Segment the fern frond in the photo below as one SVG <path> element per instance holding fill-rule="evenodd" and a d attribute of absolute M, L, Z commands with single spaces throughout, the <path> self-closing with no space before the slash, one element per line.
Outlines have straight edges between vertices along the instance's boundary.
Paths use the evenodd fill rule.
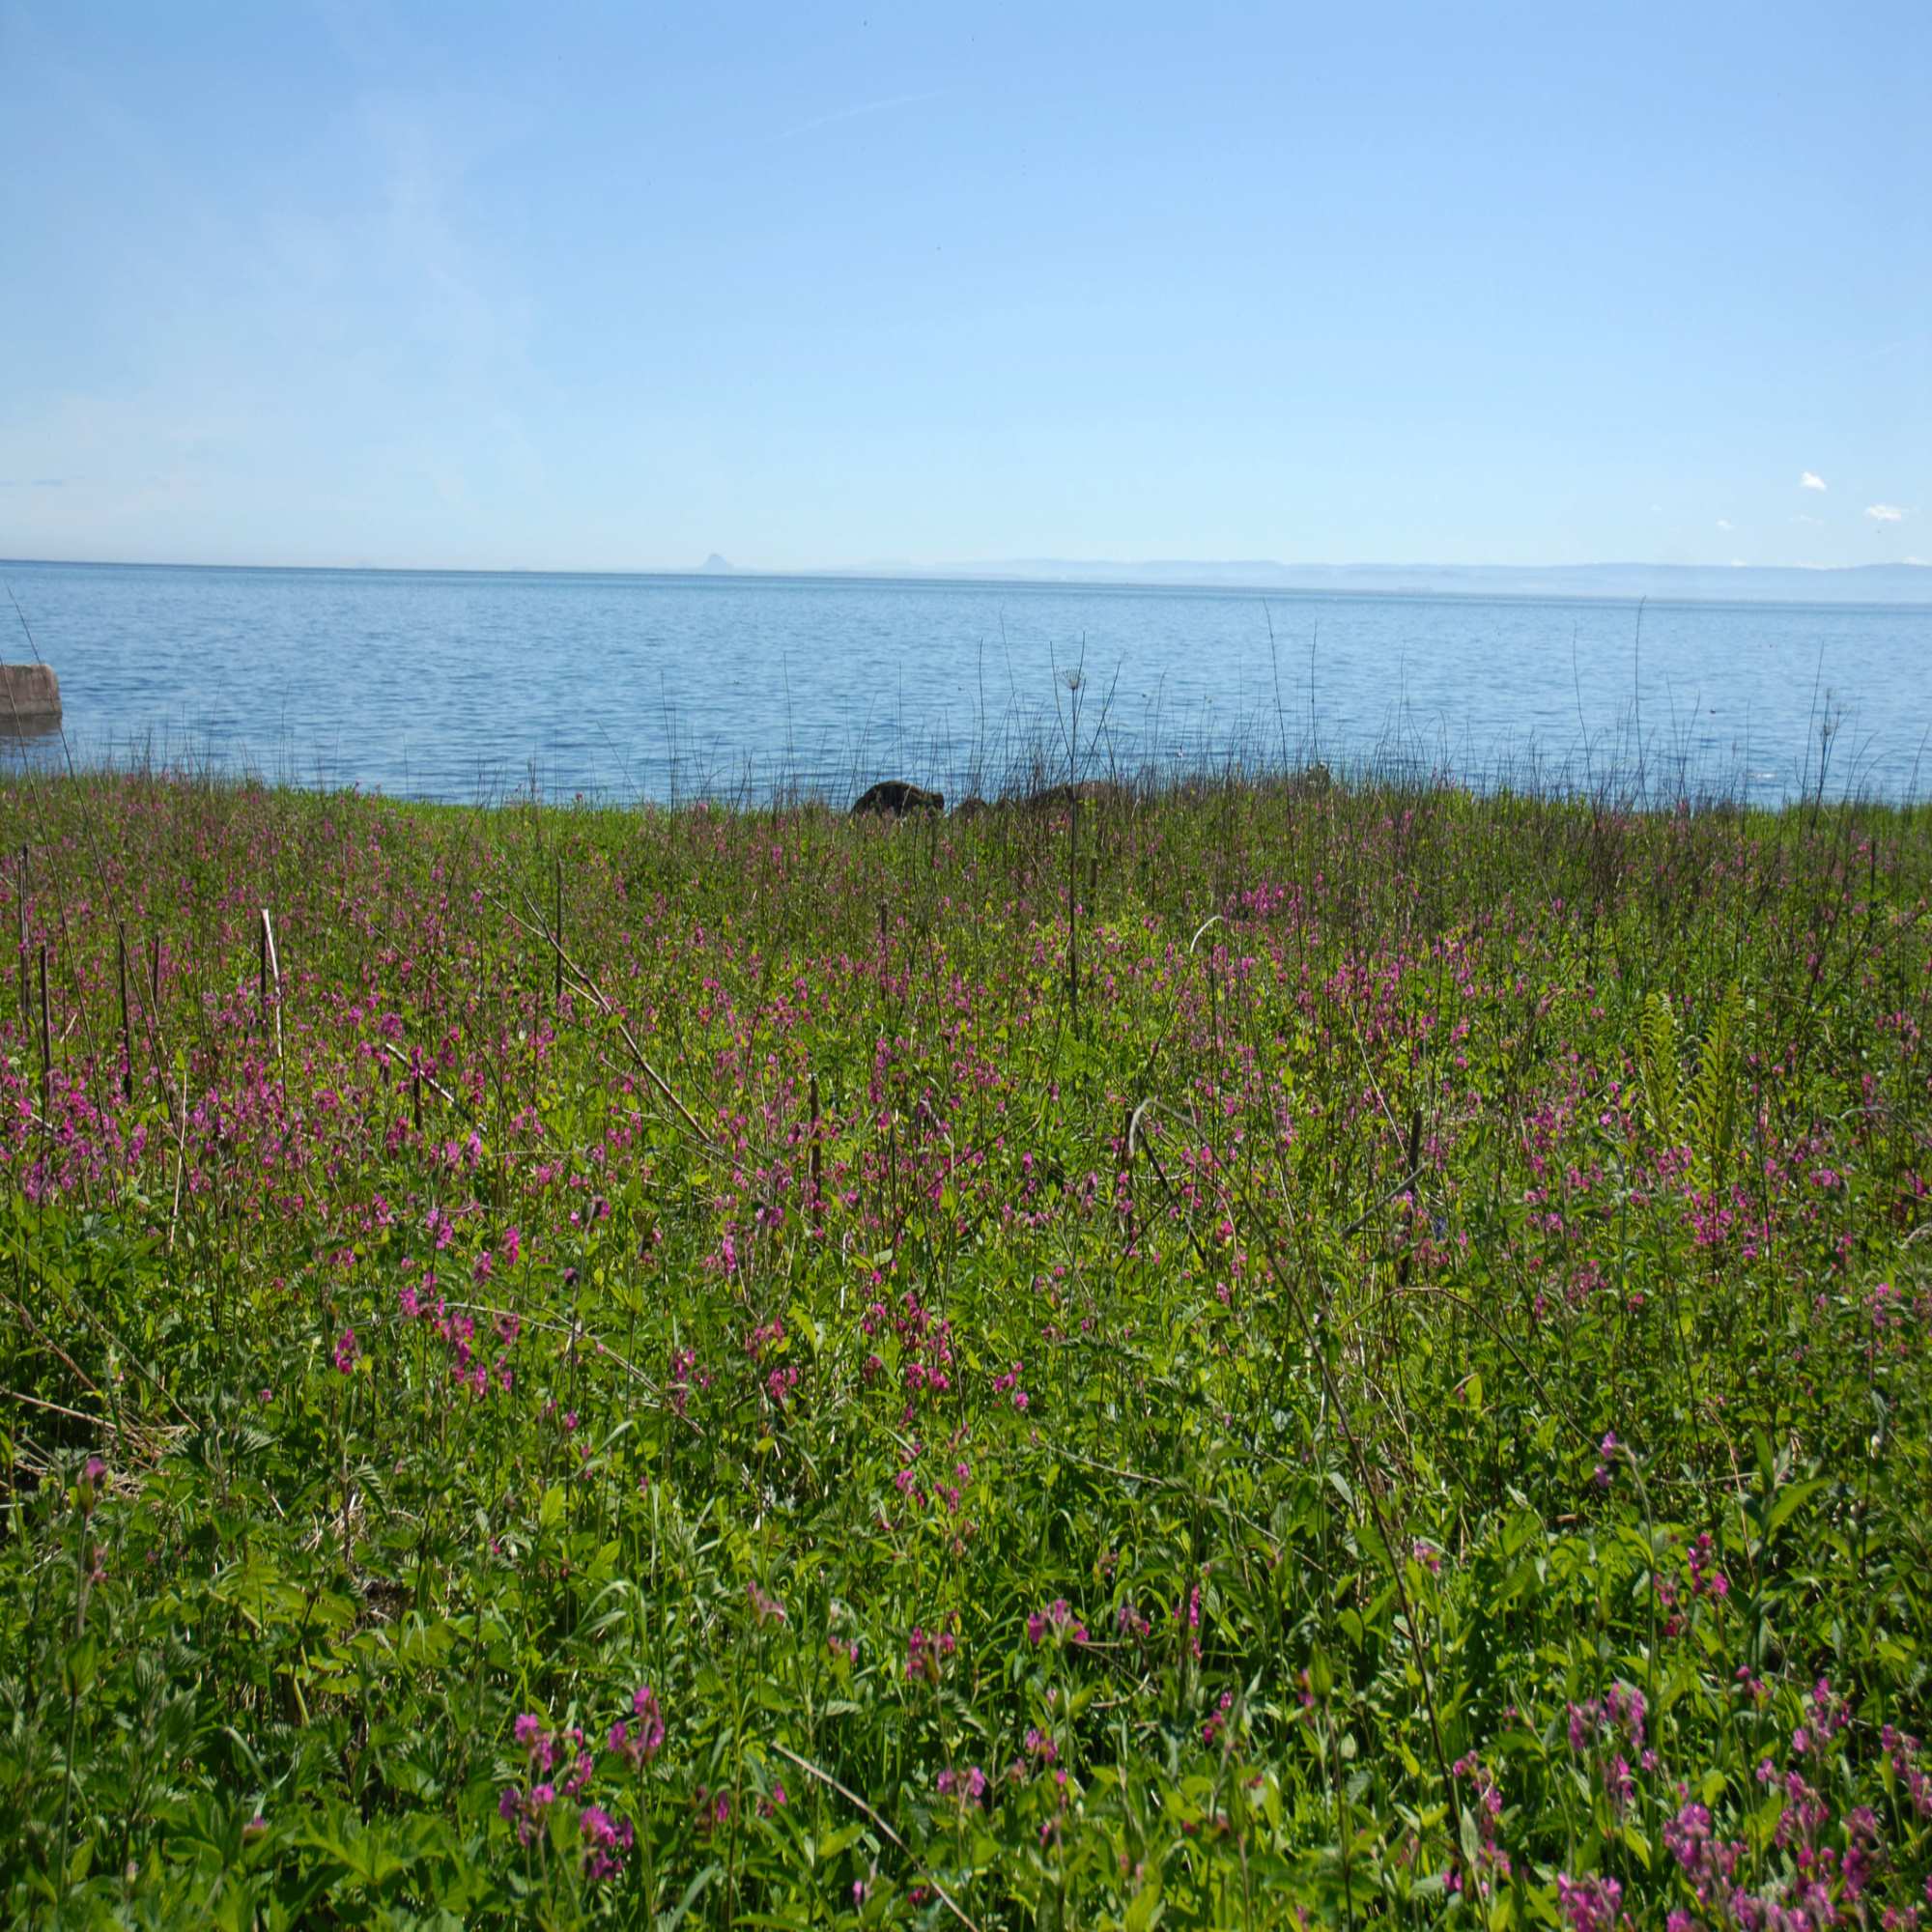
<path fill-rule="evenodd" d="M 1646 1103 L 1651 1128 L 1664 1146 L 1675 1146 L 1678 1139 L 1679 1078 L 1677 1023 L 1667 994 L 1653 991 L 1646 999 L 1639 1039 L 1639 1059 Z"/>
<path fill-rule="evenodd" d="M 1739 987 L 1734 983 L 1727 988 L 1703 1037 L 1690 1096 L 1697 1150 L 1708 1185 L 1719 1190 L 1724 1183 L 1735 1135 L 1738 1100 L 1737 1045 L 1743 1004 Z"/>

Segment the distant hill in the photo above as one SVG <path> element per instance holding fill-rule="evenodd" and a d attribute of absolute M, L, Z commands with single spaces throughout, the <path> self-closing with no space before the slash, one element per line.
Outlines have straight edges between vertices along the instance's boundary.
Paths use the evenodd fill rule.
<path fill-rule="evenodd" d="M 714 552 L 708 555 L 701 567 L 699 574 L 714 575 L 724 575 L 735 574 L 735 566 L 720 554 Z"/>
<path fill-rule="evenodd" d="M 1131 563 L 1043 558 L 923 565 L 891 564 L 823 574 L 952 580 L 1248 589 L 1293 592 L 1547 597 L 1831 603 L 1932 604 L 1932 566 L 1905 563 L 1822 568 L 1614 563 L 1558 566 L 1389 564 L 1286 564 L 1271 560 L 1153 560 Z"/>

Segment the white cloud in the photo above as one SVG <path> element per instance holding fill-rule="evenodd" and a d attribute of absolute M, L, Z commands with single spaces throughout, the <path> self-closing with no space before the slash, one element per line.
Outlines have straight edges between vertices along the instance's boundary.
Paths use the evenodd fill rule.
<path fill-rule="evenodd" d="M 1801 513 L 1793 516 L 1790 520 L 1793 524 L 1813 526 L 1823 526 L 1824 519 L 1806 514 Z"/>
<path fill-rule="evenodd" d="M 1824 493 L 1829 487 L 1822 477 L 1815 472 L 1805 470 L 1801 473 L 1800 488 Z"/>
<path fill-rule="evenodd" d="M 1735 527 L 1729 519 L 1719 518 L 1717 522 L 1716 528 L 1724 531 L 1730 531 Z"/>
<path fill-rule="evenodd" d="M 1869 519 L 1882 523 L 1898 523 L 1903 521 L 1909 513 L 1899 506 L 1884 503 L 1877 503 L 1867 507 L 1862 513 Z"/>

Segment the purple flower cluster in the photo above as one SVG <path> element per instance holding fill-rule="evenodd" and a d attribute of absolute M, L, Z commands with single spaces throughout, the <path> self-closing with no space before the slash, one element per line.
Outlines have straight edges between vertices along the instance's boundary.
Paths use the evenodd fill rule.
<path fill-rule="evenodd" d="M 1209 1748 L 1214 1747 L 1231 1727 L 1234 1699 L 1232 1691 L 1223 1691 L 1215 1711 L 1203 1725 L 1203 1744 Z"/>
<path fill-rule="evenodd" d="M 560 1804 L 583 1797 L 594 1774 L 594 1761 L 582 1729 L 574 1725 L 557 1727 L 539 1713 L 526 1712 L 515 1719 L 512 1734 L 526 1760 L 526 1779 L 508 1782 L 498 1796 L 498 1815 L 515 1830 L 519 1845 L 529 1848 L 546 1830 Z M 616 1879 L 635 1841 L 635 1826 L 629 1817 L 614 1817 L 600 1804 L 586 1801 L 578 1811 L 577 1827 L 582 1873 L 589 1882 Z M 662 1711 L 654 1691 L 646 1685 L 632 1695 L 632 1721 L 613 1722 L 607 1737 L 610 1750 L 638 1772 L 660 1752 L 666 1737 Z"/>
<path fill-rule="evenodd" d="M 1921 1742 L 1918 1737 L 1901 1731 L 1888 1723 L 1882 1728 L 1881 1743 L 1895 1777 L 1904 1787 L 1908 1801 L 1916 1816 L 1922 1820 L 1932 1819 L 1932 1778 L 1917 1761 Z"/>
<path fill-rule="evenodd" d="M 1615 1879 L 1596 1876 L 1574 1879 L 1566 1872 L 1558 1876 L 1559 1908 L 1571 1932 L 1614 1932 L 1622 1903 L 1622 1887 Z"/>
<path fill-rule="evenodd" d="M 625 1856 L 632 1848 L 635 1838 L 634 1827 L 628 1817 L 614 1821 L 597 1804 L 583 1806 L 579 1816 L 582 1867 L 584 1877 L 594 1882 L 613 1879 L 621 1873 Z"/>
<path fill-rule="evenodd" d="M 951 1768 L 940 1771 L 935 1786 L 940 1797 L 955 1799 L 962 1804 L 982 1802 L 989 1782 L 980 1767 L 971 1766 L 963 1774 Z"/>
<path fill-rule="evenodd" d="M 937 1685 L 941 1678 L 945 1663 L 956 1652 L 956 1638 L 950 1628 L 929 1634 L 921 1627 L 915 1626 L 908 1634 L 905 1673 L 907 1679 Z"/>
<path fill-rule="evenodd" d="M 637 1770 L 655 1757 L 665 1742 L 665 1726 L 659 1702 L 653 1690 L 645 1685 L 633 1693 L 633 1724 L 619 1719 L 611 1725 L 608 1739 L 609 1748 Z"/>
<path fill-rule="evenodd" d="M 1051 1634 L 1067 1633 L 1069 1640 L 1082 1645 L 1091 1640 L 1085 1624 L 1075 1621 L 1069 1603 L 1064 1598 L 1054 1600 L 1044 1610 L 1031 1613 L 1027 1620 L 1027 1632 L 1030 1642 L 1037 1648 Z"/>
<path fill-rule="evenodd" d="M 1615 1683 L 1601 1700 L 1595 1698 L 1568 1705 L 1568 1741 L 1572 1752 L 1596 1762 L 1605 1794 L 1619 1817 L 1628 1810 L 1634 1797 L 1635 1783 L 1632 1758 L 1646 1772 L 1657 1770 L 1657 1754 L 1646 1746 L 1647 1706 L 1643 1693 L 1633 1687 Z"/>

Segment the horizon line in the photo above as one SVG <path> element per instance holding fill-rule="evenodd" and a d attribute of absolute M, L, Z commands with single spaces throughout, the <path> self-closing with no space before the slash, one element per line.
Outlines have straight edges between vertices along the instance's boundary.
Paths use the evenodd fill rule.
<path fill-rule="evenodd" d="M 1286 560 L 1263 556 L 1219 557 L 1146 556 L 1134 559 L 1050 555 L 925 561 L 882 559 L 869 562 L 784 565 L 737 564 L 715 551 L 703 562 L 689 566 L 667 564 L 576 565 L 333 562 L 221 561 L 201 557 L 38 556 L 0 554 L 0 565 L 154 568 L 378 571 L 435 574 L 835 576 L 845 577 L 1010 570 L 1032 566 L 1089 569 L 1262 569 L 1275 571 L 1491 571 L 1522 573 L 1598 570 L 1712 571 L 1723 574 L 1776 571 L 1828 575 L 1881 569 L 1932 570 L 1932 562 L 1916 556 L 1838 564 L 1748 562 L 1733 559 L 1682 560 L 1613 557 L 1562 562 L 1454 561 L 1432 559 Z"/>

